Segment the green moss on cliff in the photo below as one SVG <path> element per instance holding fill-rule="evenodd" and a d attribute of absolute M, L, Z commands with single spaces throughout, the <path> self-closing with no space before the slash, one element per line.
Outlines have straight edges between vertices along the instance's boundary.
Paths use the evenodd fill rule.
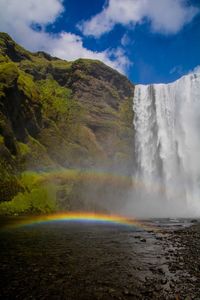
<path fill-rule="evenodd" d="M 56 119 L 57 119 L 58 115 L 66 117 L 67 113 L 71 109 L 69 101 L 71 97 L 71 90 L 67 88 L 63 87 L 60 86 L 55 80 L 51 79 L 45 79 L 47 80 L 42 80 L 37 82 L 37 84 L 41 94 L 41 104 L 42 102 L 44 112 L 46 117 Z"/>
<path fill-rule="evenodd" d="M 5 96 L 4 89 L 7 89 L 12 86 L 17 79 L 19 75 L 19 72 L 17 67 L 15 63 L 9 62 L 7 63 L 5 62 L 0 64 L 0 98 L 3 96 Z"/>
<path fill-rule="evenodd" d="M 131 174 L 133 132 L 132 123 L 133 119 L 132 102 L 134 87 L 126 78 L 99 61 L 87 59 L 79 59 L 73 62 L 68 62 L 52 57 L 44 52 L 32 53 L 19 46 L 6 34 L 0 34 L 0 151 L 2 166 L 0 164 L 0 185 L 3 191 L 0 195 L 0 200 L 14 201 L 4 206 L 4 213 L 7 209 L 13 213 L 19 213 L 36 212 L 33 202 L 33 195 L 39 199 L 36 206 L 40 207 L 41 202 L 40 191 L 32 193 L 32 190 L 41 188 L 38 181 L 49 176 L 42 174 L 34 175 L 38 180 L 22 177 L 15 176 L 26 170 L 49 171 L 56 168 L 101 169 L 127 174 Z M 68 175 L 63 177 L 63 183 L 56 185 L 57 192 L 55 201 L 62 199 L 62 207 L 80 209 L 88 196 L 87 208 L 91 207 L 92 197 L 97 197 L 99 202 L 98 206 L 102 208 L 101 197 L 109 202 L 109 194 L 118 198 L 113 189 L 101 181 L 97 184 L 91 183 L 77 171 L 73 180 L 68 180 Z M 42 187 L 41 195 L 46 199 L 45 193 Z M 95 187 L 98 191 L 98 197 L 94 194 Z M 44 205 L 37 211 L 44 212 Z M 33 180 L 33 185 L 26 182 Z M 46 185 L 50 184 L 47 179 Z"/>
<path fill-rule="evenodd" d="M 72 90 L 68 88 L 60 86 L 55 80 L 51 79 L 42 80 L 37 82 L 37 85 L 40 92 L 43 111 L 43 115 L 48 119 L 53 120 L 56 124 L 57 129 L 62 133 L 65 139 L 74 139 L 76 136 L 80 126 L 82 119 L 83 110 L 79 102 L 72 97 Z"/>
<path fill-rule="evenodd" d="M 39 141 L 34 138 L 30 136 L 28 136 L 28 141 L 27 146 L 29 147 L 30 151 L 28 157 L 27 156 L 24 162 L 24 169 L 34 169 L 32 170 L 39 169 L 47 170 L 50 169 L 54 168 L 58 165 L 56 163 L 52 161 L 48 154 L 47 150 L 44 145 L 42 145 Z"/>
<path fill-rule="evenodd" d="M 10 58 L 9 59 L 15 62 L 17 62 L 24 59 L 31 58 L 31 53 L 13 41 L 9 35 L 7 33 L 1 32 L 0 35 L 0 54 L 1 54 Z"/>
<path fill-rule="evenodd" d="M 134 116 L 133 109 L 133 99 L 131 98 L 129 98 L 120 104 L 119 111 L 120 119 L 125 125 L 126 126 L 130 128 L 133 123 L 133 114 Z"/>
<path fill-rule="evenodd" d="M 3 144 L 4 146 L 4 138 L 1 134 L 0 137 L 0 145 L 2 145 Z"/>
<path fill-rule="evenodd" d="M 56 190 L 54 186 L 53 185 L 49 185 L 44 187 L 42 186 L 38 188 L 33 189 L 29 192 L 27 191 L 23 193 L 20 193 L 14 197 L 12 201 L 11 201 L 0 203 L 0 214 L 9 215 L 28 214 L 32 213 L 35 214 L 39 214 L 50 213 L 56 210 L 57 205 L 56 204 Z"/>
<path fill-rule="evenodd" d="M 58 69 L 63 70 L 67 71 L 65 70 L 70 70 L 71 66 L 72 66 L 72 62 L 65 61 L 57 59 L 56 60 L 52 60 L 51 63 L 52 68 L 55 69 L 60 70 Z"/>
<path fill-rule="evenodd" d="M 18 83 L 19 92 L 20 91 L 22 91 L 26 97 L 27 97 L 33 101 L 38 101 L 39 99 L 39 94 L 36 87 L 35 83 L 33 81 L 33 77 L 28 74 L 27 74 L 24 72 L 20 71 L 17 83 Z"/>
<path fill-rule="evenodd" d="M 14 163 L 14 161 L 11 161 L 12 157 L 9 162 L 5 161 L 1 156 L 0 161 L 0 202 L 12 200 L 14 196 L 18 194 L 19 192 L 23 192 L 24 191 L 24 187 L 22 183 L 21 183 L 19 179 L 15 174 L 13 167 Z"/>
<path fill-rule="evenodd" d="M 18 145 L 21 157 L 22 156 L 26 156 L 30 154 L 31 150 L 29 146 L 27 144 L 19 142 Z"/>

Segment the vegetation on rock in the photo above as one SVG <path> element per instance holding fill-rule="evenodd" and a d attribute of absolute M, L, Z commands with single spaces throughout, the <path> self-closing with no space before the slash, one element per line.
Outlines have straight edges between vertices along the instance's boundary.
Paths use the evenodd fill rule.
<path fill-rule="evenodd" d="M 81 173 L 85 170 L 96 170 L 117 173 L 128 176 L 132 173 L 133 159 L 133 130 L 132 123 L 133 119 L 132 102 L 134 87 L 125 77 L 99 61 L 84 59 L 80 59 L 73 62 L 67 62 L 51 56 L 43 52 L 31 53 L 15 43 L 6 33 L 0 33 L 0 203 L 0 213 L 43 213 L 58 209 L 80 209 L 92 206 L 92 198 L 102 196 L 104 200 L 97 199 L 96 206 L 100 209 L 110 207 L 104 203 L 113 197 L 122 200 L 121 192 L 114 193 L 109 182 L 92 183 L 92 179 L 88 180 L 81 180 Z M 68 172 L 62 185 L 49 182 L 44 185 L 35 186 L 30 189 L 24 181 L 24 172 L 34 172 L 34 176 L 38 178 L 54 177 L 52 173 L 54 169 L 64 169 Z M 73 169 L 80 171 L 75 171 L 75 181 L 67 180 Z M 55 196 L 49 197 L 48 191 L 53 186 L 55 192 L 49 193 Z"/>

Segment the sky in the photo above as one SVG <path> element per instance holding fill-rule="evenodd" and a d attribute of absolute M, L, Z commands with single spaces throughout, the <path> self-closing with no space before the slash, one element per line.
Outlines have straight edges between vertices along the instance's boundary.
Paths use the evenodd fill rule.
<path fill-rule="evenodd" d="M 190 72 L 200 70 L 200 0 L 0 0 L 0 31 L 6 32 L 11 35 L 13 39 L 29 50 L 34 51 L 42 50 L 60 58 L 68 60 L 74 60 L 80 58 L 98 59 L 127 76 L 132 82 L 144 84 L 165 82 L 171 82 Z"/>

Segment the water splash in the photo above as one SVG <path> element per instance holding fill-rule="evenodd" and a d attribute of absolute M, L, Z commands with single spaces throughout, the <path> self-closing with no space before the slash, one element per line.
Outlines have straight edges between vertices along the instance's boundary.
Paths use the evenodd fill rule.
<path fill-rule="evenodd" d="M 163 187 L 161 193 L 152 195 L 147 192 L 149 189 L 137 192 L 137 197 L 140 204 L 140 210 L 148 209 L 150 214 L 165 216 L 189 216 L 200 215 L 200 73 L 185 76 L 173 83 L 169 84 L 140 85 L 136 85 L 133 108 L 134 109 L 135 145 L 135 155 L 137 162 L 137 167 L 136 176 L 144 181 L 146 188 L 150 186 L 156 181 Z"/>

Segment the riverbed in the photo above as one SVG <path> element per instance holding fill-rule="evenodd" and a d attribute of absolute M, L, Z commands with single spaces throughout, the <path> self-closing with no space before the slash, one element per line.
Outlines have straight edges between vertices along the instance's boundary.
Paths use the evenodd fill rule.
<path fill-rule="evenodd" d="M 151 220 L 152 224 L 159 230 L 147 230 L 135 227 L 109 224 L 98 224 L 94 222 L 85 223 L 79 222 L 56 222 L 48 224 L 41 224 L 11 229 L 2 227 L 0 231 L 0 262 L 1 286 L 0 299 L 65 299 L 69 300 L 122 299 L 181 299 L 199 299 L 200 293 L 200 286 L 198 279 L 200 268 L 193 270 L 190 264 L 199 261 L 199 243 L 193 240 L 200 238 L 199 224 L 192 225 L 190 220 Z M 189 252 L 193 250 L 193 258 L 188 259 Z M 188 246 L 189 241 L 194 243 L 193 247 Z M 186 232 L 188 232 L 188 240 Z"/>

